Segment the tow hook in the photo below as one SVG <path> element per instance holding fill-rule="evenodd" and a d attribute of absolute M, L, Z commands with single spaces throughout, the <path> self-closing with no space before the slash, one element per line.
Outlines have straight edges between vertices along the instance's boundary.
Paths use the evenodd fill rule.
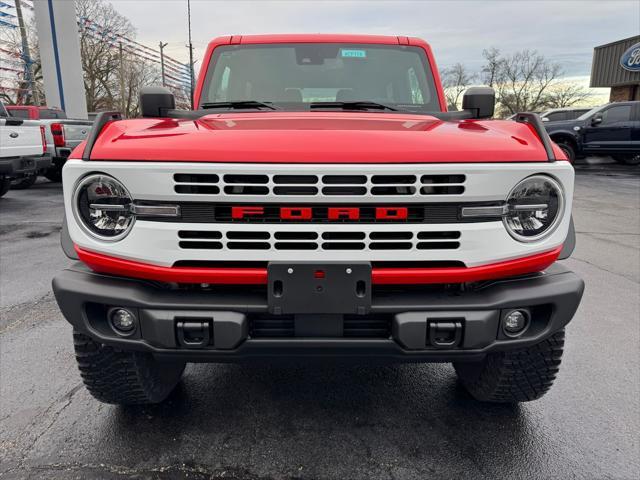
<path fill-rule="evenodd" d="M 462 325 L 460 321 L 428 321 L 428 343 L 435 348 L 440 348 L 442 349 L 454 347 L 461 343 L 462 335 Z"/>
<path fill-rule="evenodd" d="M 202 321 L 178 321 L 176 325 L 176 331 L 178 344 L 183 347 L 193 349 L 199 349 L 204 348 L 210 343 L 211 337 L 211 332 L 212 324 L 211 320 L 206 320 Z"/>

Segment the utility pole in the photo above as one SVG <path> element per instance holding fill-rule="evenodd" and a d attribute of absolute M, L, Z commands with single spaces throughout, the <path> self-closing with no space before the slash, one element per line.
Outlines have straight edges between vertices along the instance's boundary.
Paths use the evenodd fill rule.
<path fill-rule="evenodd" d="M 191 19 L 190 0 L 187 0 L 188 14 L 188 30 L 189 44 L 188 46 L 189 50 L 189 54 L 190 62 L 189 60 L 190 78 L 190 99 L 191 109 L 194 110 L 194 98 L 193 100 L 194 92 L 194 74 L 193 67 L 194 63 L 193 56 L 193 49 L 191 33 Z"/>
<path fill-rule="evenodd" d="M 22 13 L 21 4 L 20 0 L 14 0 L 18 21 L 21 36 L 22 52 L 21 56 L 24 62 L 24 79 L 27 85 L 27 93 L 25 96 L 25 104 L 28 103 L 29 96 L 31 96 L 35 105 L 40 105 L 39 96 L 34 86 L 34 82 L 32 70 L 32 58 L 31 60 L 27 35 Z"/>
<path fill-rule="evenodd" d="M 125 91 L 124 65 L 123 50 L 123 45 L 121 41 L 119 43 L 119 51 L 120 73 L 120 85 L 121 107 L 121 111 L 125 116 L 126 114 Z"/>
<path fill-rule="evenodd" d="M 169 44 L 167 43 L 163 43 L 161 40 L 159 43 L 160 52 L 161 66 L 162 85 L 166 87 L 165 76 L 165 67 L 163 49 Z"/>

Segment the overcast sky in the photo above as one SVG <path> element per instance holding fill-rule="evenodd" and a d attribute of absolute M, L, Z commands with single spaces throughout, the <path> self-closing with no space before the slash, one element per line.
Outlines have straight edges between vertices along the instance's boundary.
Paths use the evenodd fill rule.
<path fill-rule="evenodd" d="M 561 62 L 567 76 L 589 76 L 593 47 L 640 33 L 640 0 L 545 0 L 387 1 L 291 0 L 277 1 L 257 0 L 253 1 L 235 0 L 231 1 L 191 0 L 192 32 L 196 59 L 200 59 L 209 40 L 217 36 L 230 34 L 281 33 L 361 33 L 418 36 L 432 44 L 440 68 L 459 62 L 467 64 L 471 70 L 478 70 L 482 64 L 482 50 L 493 45 L 509 53 L 526 48 L 535 49 L 549 58 Z M 170 43 L 165 52 L 181 61 L 187 61 L 187 0 L 111 0 L 117 10 L 131 20 L 138 32 L 138 40 L 150 46 L 156 46 L 160 40 Z"/>

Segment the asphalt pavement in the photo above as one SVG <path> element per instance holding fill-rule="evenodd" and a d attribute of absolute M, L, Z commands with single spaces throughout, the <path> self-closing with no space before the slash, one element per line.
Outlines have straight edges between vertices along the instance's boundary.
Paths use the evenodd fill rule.
<path fill-rule="evenodd" d="M 516 406 L 484 405 L 472 400 L 459 386 L 449 364 L 380 366 L 312 365 L 189 365 L 180 386 L 164 404 L 150 407 L 118 407 L 97 403 L 81 384 L 72 350 L 71 329 L 61 315 L 50 290 L 51 277 L 70 263 L 59 248 L 62 199 L 60 185 L 43 182 L 26 191 L 10 191 L 0 202 L 0 478 L 93 479 L 209 479 L 451 479 L 540 478 L 640 479 L 640 168 L 600 162 L 578 166 L 574 213 L 579 242 L 572 258 L 563 262 L 586 280 L 586 291 L 581 307 L 567 329 L 567 343 L 560 374 L 552 390 L 541 400 Z"/>

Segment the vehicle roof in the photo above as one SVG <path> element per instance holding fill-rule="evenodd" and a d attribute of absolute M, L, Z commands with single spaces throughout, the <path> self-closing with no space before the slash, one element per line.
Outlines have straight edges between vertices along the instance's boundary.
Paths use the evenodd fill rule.
<path fill-rule="evenodd" d="M 249 35 L 235 35 L 215 38 L 209 43 L 214 44 L 226 43 L 233 44 L 259 44 L 282 43 L 363 43 L 367 44 L 410 45 L 424 44 L 424 41 L 401 36 L 379 35 L 349 34 L 271 34 Z"/>
<path fill-rule="evenodd" d="M 547 110 L 542 113 L 556 112 L 561 111 L 565 111 L 586 110 L 590 110 L 594 108 L 596 108 L 592 106 L 590 107 L 569 107 L 555 108 Z"/>
<path fill-rule="evenodd" d="M 30 109 L 49 110 L 53 110 L 62 111 L 60 108 L 56 107 L 41 106 L 27 105 L 7 105 L 6 108 L 9 109 Z"/>

